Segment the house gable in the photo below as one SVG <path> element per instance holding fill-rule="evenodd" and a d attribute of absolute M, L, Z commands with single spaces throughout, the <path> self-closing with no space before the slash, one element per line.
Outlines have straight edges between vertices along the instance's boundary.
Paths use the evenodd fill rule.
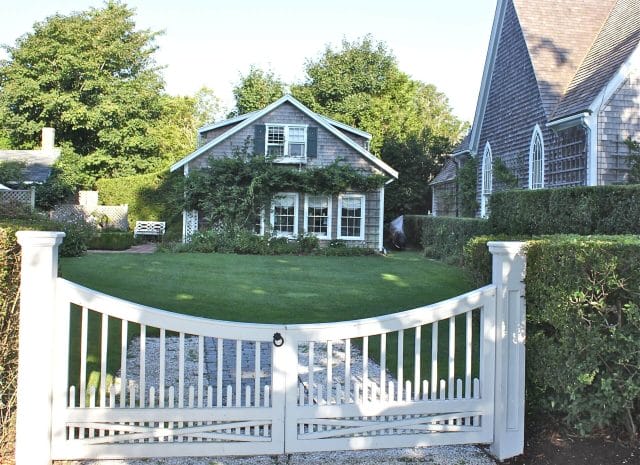
<path fill-rule="evenodd" d="M 333 163 L 336 159 L 343 159 L 353 166 L 362 169 L 381 172 L 393 178 L 397 178 L 398 173 L 381 160 L 377 158 L 355 140 L 347 136 L 347 132 L 352 132 L 365 141 L 368 134 L 353 128 L 347 131 L 348 126 L 335 122 L 313 112 L 290 95 L 286 95 L 262 110 L 253 113 L 243 119 L 237 118 L 238 122 L 233 119 L 231 127 L 207 142 L 191 154 L 174 164 L 170 169 L 174 171 L 183 166 L 203 166 L 209 156 L 219 157 L 232 155 L 236 149 L 240 149 L 254 137 L 254 126 L 258 124 L 300 124 L 318 128 L 318 158 L 312 162 L 308 159 L 307 166 L 322 166 Z M 224 128 L 225 124 L 207 126 L 200 134 Z"/>

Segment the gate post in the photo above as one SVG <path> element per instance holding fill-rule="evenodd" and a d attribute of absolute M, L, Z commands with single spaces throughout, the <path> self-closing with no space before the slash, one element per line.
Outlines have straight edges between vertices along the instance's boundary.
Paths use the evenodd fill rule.
<path fill-rule="evenodd" d="M 524 279 L 526 267 L 526 258 L 523 250 L 524 242 L 488 242 L 488 248 L 493 257 L 492 280 L 496 288 L 496 336 L 495 345 L 496 363 L 495 367 L 494 422 L 494 439 L 489 451 L 500 461 L 523 453 L 524 443 L 525 375 L 525 355 L 526 313 L 524 295 Z"/>
<path fill-rule="evenodd" d="M 16 232 L 17 242 L 22 246 L 20 297 L 18 381 L 17 394 L 16 440 L 16 465 L 49 465 L 51 461 L 51 433 L 53 342 L 56 280 L 58 271 L 58 247 L 65 234 L 61 232 L 27 231 Z"/>

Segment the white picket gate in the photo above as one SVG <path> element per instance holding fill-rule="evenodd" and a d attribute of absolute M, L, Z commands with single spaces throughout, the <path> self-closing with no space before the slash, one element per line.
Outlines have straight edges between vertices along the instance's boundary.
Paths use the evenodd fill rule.
<path fill-rule="evenodd" d="M 21 232 L 17 235 L 23 251 L 16 463 L 47 464 L 56 459 L 245 455 L 475 443 L 490 444 L 492 453 L 500 459 L 520 454 L 523 447 L 524 389 L 524 322 L 523 281 L 525 262 L 520 243 L 489 243 L 494 256 L 493 284 L 440 303 L 380 317 L 347 322 L 293 325 L 246 324 L 200 318 L 162 311 L 102 294 L 57 277 L 57 248 L 63 233 Z M 49 356 L 51 371 L 35 369 L 46 365 Z M 90 334 L 100 333 L 99 340 L 91 339 Z"/>

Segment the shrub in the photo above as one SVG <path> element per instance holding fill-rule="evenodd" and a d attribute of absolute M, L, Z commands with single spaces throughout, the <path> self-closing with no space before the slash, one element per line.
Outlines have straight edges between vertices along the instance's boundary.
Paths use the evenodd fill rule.
<path fill-rule="evenodd" d="M 131 247 L 134 241 L 133 233 L 120 231 L 103 231 L 90 238 L 88 242 L 88 249 L 109 250 L 125 250 Z"/>
<path fill-rule="evenodd" d="M 159 172 L 119 178 L 103 179 L 96 181 L 100 202 L 105 205 L 118 205 L 127 204 L 129 208 L 129 217 L 130 229 L 134 229 L 136 220 L 167 221 L 167 235 L 174 229 L 181 235 L 182 208 L 178 203 L 182 198 L 182 173 L 170 173 L 166 171 Z"/>
<path fill-rule="evenodd" d="M 83 222 L 58 222 L 46 219 L 37 215 L 32 215 L 31 217 L 18 219 L 6 219 L 0 220 L 0 228 L 7 227 L 16 230 L 65 231 L 65 237 L 60 247 L 59 252 L 61 256 L 71 257 L 81 255 L 86 252 L 88 242 L 95 233 L 95 229 L 91 226 Z"/>
<path fill-rule="evenodd" d="M 640 239 L 632 236 L 552 236 L 527 241 L 526 303 L 527 307 L 527 396 L 529 407 L 536 412 L 562 415 L 567 423 L 583 434 L 602 428 L 615 429 L 625 427 L 632 435 L 637 434 L 640 418 L 640 318 Z M 472 239 L 465 249 L 465 265 L 479 281 L 486 283 L 490 274 L 490 259 L 485 242 L 502 238 L 489 236 Z"/>
<path fill-rule="evenodd" d="M 404 231 L 407 241 L 406 245 L 410 248 L 416 248 L 418 249 L 422 247 L 422 232 L 424 227 L 424 223 L 431 216 L 425 215 L 404 215 Z"/>
<path fill-rule="evenodd" d="M 19 279 L 20 259 L 19 248 L 15 236 L 15 229 L 0 226 L 0 462 L 9 461 L 13 455 L 13 449 L 15 433 L 14 415 L 16 406 L 16 397 L 18 354 L 19 300 Z"/>
<path fill-rule="evenodd" d="M 515 190 L 492 193 L 490 204 L 491 213 L 489 221 L 492 233 L 518 235 L 576 234 L 586 235 L 599 234 L 640 234 L 640 185 L 620 186 L 577 187 L 557 189 L 525 190 Z"/>
<path fill-rule="evenodd" d="M 424 251 L 426 257 L 440 259 L 450 263 L 461 263 L 464 245 L 468 242 L 470 238 L 487 233 L 488 229 L 487 221 L 483 219 L 467 218 L 433 217 L 425 217 L 422 221 L 422 228 L 421 241 Z"/>

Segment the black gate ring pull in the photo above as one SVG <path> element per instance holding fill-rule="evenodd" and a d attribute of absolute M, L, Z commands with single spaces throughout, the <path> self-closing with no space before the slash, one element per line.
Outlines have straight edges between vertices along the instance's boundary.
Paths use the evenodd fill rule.
<path fill-rule="evenodd" d="M 280 333 L 278 332 L 276 332 L 273 336 L 273 343 L 275 347 L 281 347 L 284 343 L 284 339 Z"/>

